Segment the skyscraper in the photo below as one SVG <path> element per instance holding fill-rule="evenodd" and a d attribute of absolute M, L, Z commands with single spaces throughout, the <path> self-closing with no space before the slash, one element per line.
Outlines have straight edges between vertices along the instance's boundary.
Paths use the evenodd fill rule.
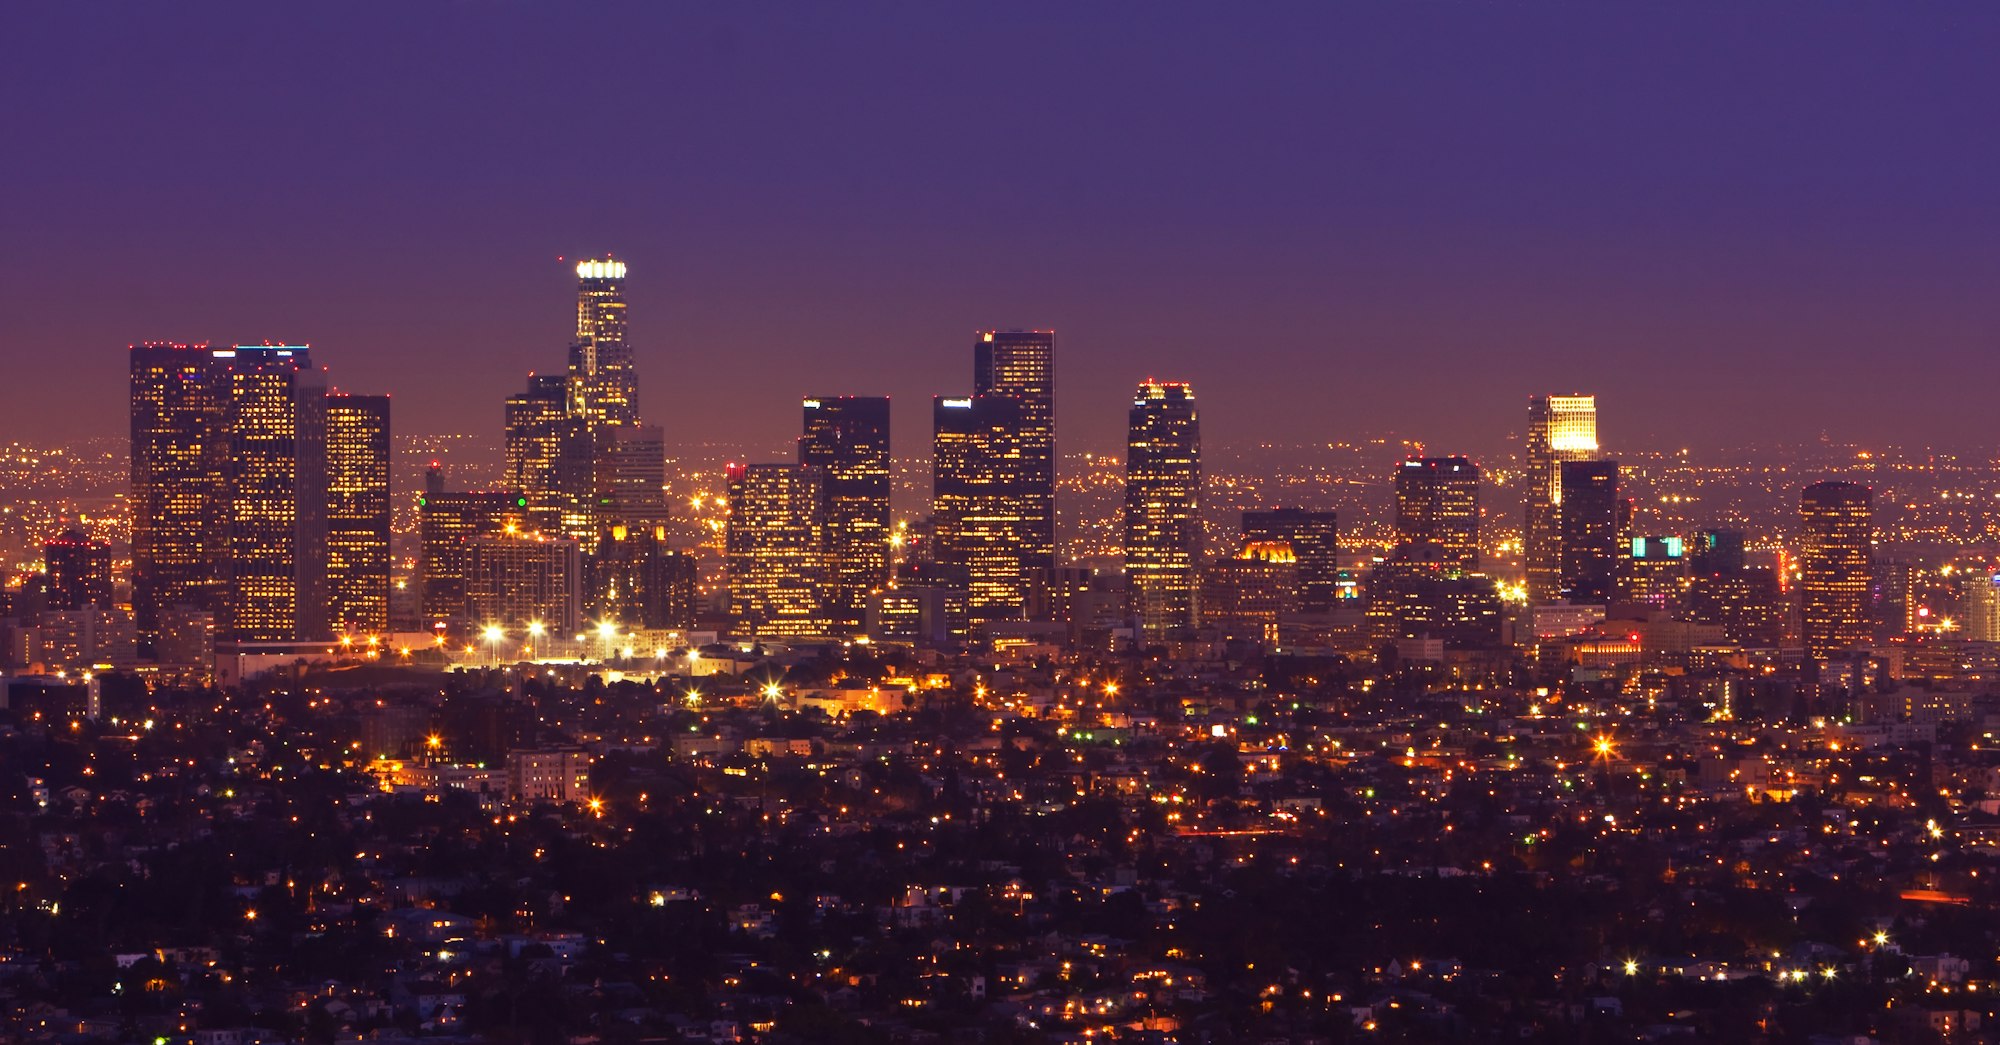
<path fill-rule="evenodd" d="M 1819 661 L 1867 644 L 1870 636 L 1868 597 L 1871 579 L 1872 495 L 1868 487 L 1846 482 L 1824 481 L 1805 487 L 1801 499 L 1800 585 L 1803 634 L 1808 656 Z"/>
<path fill-rule="evenodd" d="M 525 497 L 510 491 L 448 491 L 435 463 L 426 474 L 425 489 L 418 501 L 420 543 L 419 574 L 420 603 L 426 625 L 433 626 L 459 620 L 477 620 L 469 608 L 468 582 L 473 540 L 483 535 L 524 531 L 527 508 Z"/>
<path fill-rule="evenodd" d="M 592 597 L 589 609 L 598 619 L 637 629 L 684 630 L 693 627 L 695 616 L 696 565 L 692 555 L 669 549 L 664 525 L 647 530 L 615 525 L 601 535 L 597 551 L 590 563 Z"/>
<path fill-rule="evenodd" d="M 889 581 L 890 501 L 890 400 L 886 397 L 810 397 L 803 400 L 803 428 L 799 446 L 799 464 L 819 470 L 823 477 L 822 492 L 828 551 L 828 611 L 834 629 L 843 633 L 857 631 L 863 626 L 868 594 Z"/>
<path fill-rule="evenodd" d="M 1014 397 L 981 395 L 965 398 L 936 397 L 933 402 L 934 435 L 932 507 L 938 562 L 965 570 L 968 614 L 973 622 L 1019 617 L 1027 597 L 1026 560 L 1038 542 L 1040 520 L 1031 516 L 1039 509 L 1030 494 L 1037 480 L 1022 464 L 1025 407 Z"/>
<path fill-rule="evenodd" d="M 1618 495 L 1618 462 L 1610 460 L 1565 460 L 1559 464 L 1559 595 L 1571 603 L 1608 603 L 1615 598 L 1619 563 L 1623 556 L 1619 521 L 1622 502 Z"/>
<path fill-rule="evenodd" d="M 80 530 L 72 529 L 44 545 L 44 559 L 47 582 L 47 605 L 50 610 L 61 611 L 80 610 L 88 606 L 110 609 L 113 597 L 110 548 L 107 542 L 92 540 Z"/>
<path fill-rule="evenodd" d="M 975 344 L 974 397 L 1004 396 L 1019 402 L 1018 456 L 1011 467 L 1017 470 L 1021 517 L 1025 524 L 1021 557 L 1024 570 L 1049 571 L 1055 566 L 1056 531 L 1053 331 L 984 331 Z"/>
<path fill-rule="evenodd" d="M 224 371 L 225 478 L 227 551 L 221 634 L 236 640 L 283 641 L 325 637 L 325 388 L 323 376 L 311 367 L 308 346 L 242 346 L 214 352 Z"/>
<path fill-rule="evenodd" d="M 1338 560 L 1337 515 L 1334 511 L 1297 508 L 1276 508 L 1244 511 L 1241 517 L 1242 542 L 1245 548 L 1264 546 L 1267 554 L 1274 553 L 1278 544 L 1287 547 L 1297 566 L 1299 608 L 1310 613 L 1324 613 L 1332 609 L 1340 594 L 1340 576 Z"/>
<path fill-rule="evenodd" d="M 584 420 L 591 431 L 606 425 L 636 425 L 639 419 L 637 377 L 631 349 L 627 342 L 624 291 L 627 263 L 609 259 L 579 261 L 575 270 L 579 281 L 576 332 L 570 351 L 569 374 L 569 414 Z"/>
<path fill-rule="evenodd" d="M 1595 396 L 1535 396 L 1530 403 L 1525 459 L 1527 488 L 1523 554 L 1529 597 L 1533 602 L 1549 602 L 1561 596 L 1561 462 L 1592 459 L 1598 451 Z"/>
<path fill-rule="evenodd" d="M 1438 545 L 1458 572 L 1476 572 L 1479 568 L 1479 468 L 1464 457 L 1406 459 L 1395 473 L 1396 527 L 1400 544 L 1427 542 Z"/>
<path fill-rule="evenodd" d="M 220 609 L 223 586 L 225 490 L 223 483 L 225 433 L 222 423 L 225 390 L 220 380 L 221 367 L 206 345 L 147 342 L 130 348 L 131 491 L 134 613 L 142 655 L 153 655 L 161 632 L 162 611 L 176 606 L 214 614 Z"/>
<path fill-rule="evenodd" d="M 662 429 L 652 425 L 622 425 L 600 429 L 596 437 L 592 472 L 594 529 L 599 536 L 612 526 L 624 526 L 633 531 L 649 531 L 670 521 L 666 490 L 666 449 Z"/>
<path fill-rule="evenodd" d="M 729 503 L 726 537 L 726 561 L 731 615 L 746 634 L 779 636 L 820 635 L 829 631 L 826 610 L 826 542 L 822 498 L 823 475 L 817 469 L 791 464 L 731 464 L 726 469 Z"/>
<path fill-rule="evenodd" d="M 391 518 L 389 396 L 336 394 L 326 397 L 326 591 L 328 624 L 335 633 L 374 633 L 387 629 L 389 621 L 390 547 Z"/>
<path fill-rule="evenodd" d="M 589 501 L 593 482 L 593 447 L 586 425 L 568 410 L 568 381 L 556 376 L 531 375 L 527 390 L 506 399 L 505 409 L 507 485 L 527 500 L 527 530 L 582 539 L 593 531 Z"/>
<path fill-rule="evenodd" d="M 1197 620 L 1198 565 L 1202 549 L 1200 508 L 1199 423 L 1192 390 L 1187 384 L 1150 382 L 1139 384 L 1129 416 L 1124 523 L 1125 560 L 1130 613 L 1143 634 L 1154 637 L 1172 628 L 1192 626 Z"/>
<path fill-rule="evenodd" d="M 561 637 L 581 627 L 581 557 L 576 542 L 535 534 L 502 532 L 485 534 L 470 539 L 466 584 L 468 609 L 477 626 L 498 628 L 516 642 L 536 636 L 537 629 Z"/>

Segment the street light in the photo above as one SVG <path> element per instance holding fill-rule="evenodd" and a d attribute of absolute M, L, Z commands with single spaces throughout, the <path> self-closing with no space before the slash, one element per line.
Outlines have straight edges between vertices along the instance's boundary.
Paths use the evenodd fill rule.
<path fill-rule="evenodd" d="M 489 655 L 489 661 L 497 662 L 497 646 L 506 633 L 498 625 L 488 625 L 483 630 L 482 635 L 488 647 Z"/>

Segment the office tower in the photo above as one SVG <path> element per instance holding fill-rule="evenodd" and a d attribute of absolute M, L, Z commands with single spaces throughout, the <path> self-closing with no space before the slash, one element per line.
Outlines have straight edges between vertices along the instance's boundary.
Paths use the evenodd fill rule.
<path fill-rule="evenodd" d="M 1337 515 L 1333 511 L 1296 508 L 1276 508 L 1242 512 L 1241 528 L 1243 547 L 1284 545 L 1289 549 L 1298 566 L 1298 597 L 1301 611 L 1311 613 L 1329 612 L 1340 597 L 1341 580 L 1338 560 Z"/>
<path fill-rule="evenodd" d="M 1598 449 L 1595 396 L 1540 396 L 1531 399 L 1525 460 L 1527 484 L 1523 555 L 1530 601 L 1538 603 L 1556 600 L 1562 593 L 1561 463 L 1595 458 Z"/>
<path fill-rule="evenodd" d="M 1821 661 L 1866 644 L 1870 633 L 1868 598 L 1871 576 L 1871 490 L 1853 483 L 1826 481 L 1805 487 L 1801 500 L 1800 584 L 1803 633 L 1808 656 Z"/>
<path fill-rule="evenodd" d="M 142 654 L 152 655 L 161 634 L 163 611 L 176 606 L 197 614 L 219 612 L 223 587 L 225 490 L 223 483 L 224 430 L 222 425 L 224 394 L 219 365 L 206 345 L 148 342 L 130 348 L 131 493 L 134 615 Z"/>
<path fill-rule="evenodd" d="M 1748 647 L 1775 648 L 1782 642 L 1786 615 L 1783 595 L 1774 572 L 1767 569 L 1740 567 L 1727 570 L 1705 570 L 1697 573 L 1690 583 L 1683 603 L 1685 616 L 1694 623 L 1720 625 L 1729 641 Z"/>
<path fill-rule="evenodd" d="M 107 542 L 91 540 L 83 531 L 72 529 L 44 545 L 47 608 L 54 611 L 72 611 L 94 606 L 104 609 L 111 609 L 113 597 L 110 548 Z"/>
<path fill-rule="evenodd" d="M 1968 640 L 1980 642 L 2000 642 L 2000 578 L 1989 568 L 1976 568 L 1958 572 L 1961 586 L 1959 617 L 1962 636 Z"/>
<path fill-rule="evenodd" d="M 1479 468 L 1464 457 L 1406 459 L 1397 470 L 1395 478 L 1397 535 L 1400 543 L 1430 542 L 1439 545 L 1459 572 L 1476 572 L 1479 568 Z"/>
<path fill-rule="evenodd" d="M 666 446 L 661 428 L 649 425 L 626 425 L 600 429 L 595 442 L 593 470 L 593 518 L 595 532 L 600 535 L 613 526 L 623 526 L 633 531 L 649 531 L 670 523 L 666 486 Z"/>
<path fill-rule="evenodd" d="M 602 426 L 637 425 L 639 417 L 636 369 L 626 334 L 624 283 L 627 267 L 624 262 L 609 259 L 580 261 L 575 268 L 579 283 L 576 331 L 570 352 L 567 413 L 584 421 L 587 429 L 593 432 Z"/>
<path fill-rule="evenodd" d="M 1053 331 L 985 331 L 975 344 L 974 397 L 1005 396 L 1020 403 L 1018 459 L 1011 465 L 1018 473 L 1020 512 L 1025 524 L 1021 566 L 1027 570 L 1048 570 L 1054 568 L 1056 532 Z"/>
<path fill-rule="evenodd" d="M 604 533 L 590 562 L 591 588 L 588 610 L 596 619 L 612 621 L 626 627 L 659 630 L 686 630 L 694 626 L 696 570 L 693 556 L 670 549 L 664 523 L 649 530 L 616 525 Z"/>
<path fill-rule="evenodd" d="M 584 422 L 568 411 L 568 381 L 556 376 L 531 375 L 527 390 L 507 398 L 505 408 L 507 486 L 526 499 L 527 530 L 579 539 L 594 535 L 590 499 L 592 483 L 592 440 Z"/>
<path fill-rule="evenodd" d="M 1299 612 L 1298 563 L 1288 544 L 1259 543 L 1245 546 L 1235 557 L 1215 561 L 1202 567 L 1200 606 L 1202 625 L 1220 628 L 1227 637 L 1274 643 L 1278 640 L 1280 618 Z"/>
<path fill-rule="evenodd" d="M 534 637 L 537 629 L 557 637 L 566 637 L 581 627 L 581 556 L 576 542 L 532 533 L 487 533 L 470 539 L 466 583 L 468 610 L 477 628 L 499 628 L 506 636 L 508 651 Z"/>
<path fill-rule="evenodd" d="M 840 396 L 803 399 L 803 428 L 799 448 L 800 464 L 821 471 L 828 554 L 828 613 L 835 631 L 845 633 L 861 629 L 869 594 L 889 581 L 890 530 L 890 400 L 886 397 Z"/>
<path fill-rule="evenodd" d="M 1623 563 L 1617 584 L 1620 601 L 1666 608 L 1679 606 L 1689 578 L 1683 540 L 1677 536 L 1640 536 L 1629 539 L 1629 555 Z"/>
<path fill-rule="evenodd" d="M 325 387 L 323 375 L 312 369 L 308 346 L 242 345 L 212 353 L 223 367 L 225 444 L 224 475 L 227 537 L 221 635 L 240 641 L 288 641 L 326 637 L 325 568 Z"/>
<path fill-rule="evenodd" d="M 1560 484 L 1558 546 L 1560 550 L 1559 594 L 1571 603 L 1609 603 L 1615 598 L 1619 563 L 1622 557 L 1620 518 L 1622 502 L 1618 495 L 1618 462 L 1609 460 L 1574 461 L 1561 461 L 1558 472 Z"/>
<path fill-rule="evenodd" d="M 1696 533 L 1686 549 L 1690 572 L 1696 575 L 1716 575 L 1736 572 L 1745 568 L 1745 539 L 1742 530 L 1710 529 Z"/>
<path fill-rule="evenodd" d="M 471 540 L 486 534 L 520 532 L 525 528 L 526 498 L 510 491 L 448 491 L 435 461 L 426 472 L 424 492 L 418 497 L 419 551 L 418 578 L 419 601 L 426 625 L 432 627 L 470 620 L 467 583 L 470 571 Z"/>
<path fill-rule="evenodd" d="M 1173 628 L 1193 626 L 1198 616 L 1197 568 L 1202 550 L 1200 507 L 1199 422 L 1191 388 L 1187 384 L 1150 382 L 1139 384 L 1129 416 L 1125 490 L 1124 545 L 1130 614 L 1143 635 L 1157 636 Z"/>
<path fill-rule="evenodd" d="M 726 539 L 726 561 L 731 615 L 743 631 L 752 635 L 823 635 L 829 631 L 825 604 L 827 583 L 825 525 L 822 503 L 823 474 L 817 469 L 791 464 L 731 464 L 726 469 L 729 503 Z"/>
<path fill-rule="evenodd" d="M 983 396 L 933 399 L 934 432 L 932 522 L 935 528 L 935 561 L 964 570 L 969 618 L 974 622 L 1020 617 L 1027 595 L 1026 558 L 1034 552 L 1039 533 L 1035 502 L 1029 495 L 1036 479 L 1022 466 L 1024 406 L 1011 396 Z"/>
<path fill-rule="evenodd" d="M 326 590 L 328 623 L 335 634 L 367 634 L 387 630 L 389 619 L 390 553 L 390 401 L 388 396 L 334 394 L 326 398 Z"/>

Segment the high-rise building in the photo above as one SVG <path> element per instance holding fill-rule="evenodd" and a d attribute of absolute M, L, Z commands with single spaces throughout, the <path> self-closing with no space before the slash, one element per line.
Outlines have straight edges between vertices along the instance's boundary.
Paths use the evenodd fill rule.
<path fill-rule="evenodd" d="M 975 344 L 974 397 L 1005 396 L 1020 403 L 1017 458 L 1011 466 L 1017 473 L 1023 523 L 1022 567 L 1027 570 L 1050 570 L 1056 565 L 1056 466 L 1054 404 L 1054 331 L 984 331 Z"/>
<path fill-rule="evenodd" d="M 890 563 L 890 400 L 886 397 L 838 396 L 803 399 L 803 428 L 799 446 L 799 464 L 819 470 L 823 477 L 822 491 L 828 550 L 828 611 L 834 630 L 843 633 L 858 631 L 863 626 L 869 593 L 888 583 Z"/>
<path fill-rule="evenodd" d="M 449 625 L 455 621 L 475 621 L 467 600 L 472 540 L 483 535 L 524 532 L 527 506 L 525 497 L 510 491 L 447 491 L 435 462 L 426 474 L 425 490 L 418 500 L 420 546 L 418 576 L 421 610 L 427 626 Z"/>
<path fill-rule="evenodd" d="M 326 406 L 326 571 L 327 618 L 335 633 L 376 633 L 388 628 L 389 618 L 391 516 L 389 399 L 386 395 L 329 395 Z"/>
<path fill-rule="evenodd" d="M 1746 567 L 1745 536 L 1741 530 L 1727 529 L 1710 529 L 1697 532 L 1689 543 L 1687 550 L 1690 571 L 1697 576 L 1729 574 L 1741 570 Z"/>
<path fill-rule="evenodd" d="M 593 519 L 595 532 L 600 535 L 613 526 L 623 526 L 632 532 L 649 531 L 670 523 L 666 486 L 666 447 L 661 427 L 649 425 L 623 425 L 599 429 L 595 442 L 593 473 Z"/>
<path fill-rule="evenodd" d="M 47 608 L 54 611 L 81 610 L 90 605 L 108 609 L 112 606 L 113 594 L 110 547 L 106 542 L 92 539 L 79 530 L 72 529 L 44 545 Z"/>
<path fill-rule="evenodd" d="M 224 371 L 225 478 L 227 551 L 221 634 L 233 640 L 286 641 L 326 637 L 325 562 L 325 385 L 323 376 L 312 368 L 308 346 L 242 345 L 214 352 Z"/>
<path fill-rule="evenodd" d="M 1616 598 L 1619 563 L 1622 558 L 1620 515 L 1622 503 L 1618 495 L 1618 464 L 1611 460 L 1567 460 L 1559 463 L 1559 595 L 1571 603 L 1609 603 Z"/>
<path fill-rule="evenodd" d="M 936 533 L 935 561 L 962 569 L 966 575 L 968 614 L 974 622 L 1019 617 L 1027 601 L 1026 559 L 1037 542 L 1039 521 L 1030 517 L 1037 509 L 1029 493 L 1034 484 L 1030 469 L 1022 468 L 1024 407 L 1015 397 L 983 396 L 933 399 L 934 430 L 932 520 Z"/>
<path fill-rule="evenodd" d="M 1980 642 L 2000 642 L 2000 576 L 1987 567 L 1959 571 L 1961 633 L 1967 640 Z"/>
<path fill-rule="evenodd" d="M 624 285 L 627 263 L 608 259 L 580 261 L 575 268 L 579 283 L 576 331 L 570 352 L 568 413 L 583 420 L 591 432 L 600 427 L 637 424 L 639 418 L 637 376 L 631 349 L 627 342 Z"/>
<path fill-rule="evenodd" d="M 823 474 L 817 469 L 791 464 L 731 464 L 726 469 L 729 503 L 726 539 L 726 561 L 731 615 L 746 634 L 779 636 L 820 635 L 828 633 L 826 543 L 822 496 Z"/>
<path fill-rule="evenodd" d="M 527 500 L 527 530 L 582 539 L 595 534 L 590 501 L 593 482 L 593 444 L 585 422 L 569 413 L 567 381 L 559 377 L 532 374 L 526 391 L 507 398 L 505 412 L 507 485 Z"/>
<path fill-rule="evenodd" d="M 1868 597 L 1871 580 L 1872 494 L 1868 487 L 1846 482 L 1826 481 L 1806 486 L 1801 497 L 1801 617 L 1807 654 L 1815 660 L 1823 660 L 1865 645 L 1871 636 Z"/>
<path fill-rule="evenodd" d="M 1560 597 L 1562 589 L 1561 463 L 1592 459 L 1598 452 L 1595 396 L 1582 395 L 1533 397 L 1530 402 L 1525 461 L 1527 487 L 1523 553 L 1529 598 L 1535 603 L 1548 602 Z"/>
<path fill-rule="evenodd" d="M 1621 601 L 1663 608 L 1678 607 L 1687 588 L 1688 573 L 1683 541 L 1679 536 L 1638 536 L 1630 539 L 1628 556 L 1623 563 L 1618 584 Z"/>
<path fill-rule="evenodd" d="M 1406 459 L 1397 470 L 1395 478 L 1397 535 L 1400 543 L 1430 542 L 1439 546 L 1459 572 L 1476 572 L 1479 568 L 1479 492 L 1480 470 L 1463 456 Z"/>
<path fill-rule="evenodd" d="M 1241 527 L 1242 547 L 1264 546 L 1273 551 L 1278 544 L 1287 547 L 1297 564 L 1299 609 L 1309 613 L 1329 612 L 1341 597 L 1341 580 L 1338 558 L 1337 515 L 1334 511 L 1297 508 L 1275 508 L 1242 512 Z"/>
<path fill-rule="evenodd" d="M 342 584 L 343 614 L 351 611 L 378 573 L 359 559 L 367 548 L 380 565 L 382 609 L 352 610 L 386 626 L 387 399 L 327 395 L 324 372 L 312 367 L 308 346 L 246 345 L 211 350 L 203 346 L 148 344 L 132 348 L 132 393 L 135 613 L 143 651 L 157 655 L 168 609 L 180 616 L 209 614 L 219 638 L 241 641 L 317 640 L 330 637 L 329 612 L 336 598 L 331 585 Z M 341 506 L 344 551 L 330 557 L 330 506 Z M 335 429 L 340 440 L 329 457 L 329 435 Z"/>
<path fill-rule="evenodd" d="M 648 530 L 616 525 L 601 535 L 597 552 L 590 558 L 591 592 L 588 609 L 596 618 L 636 629 L 661 630 L 687 630 L 695 624 L 696 565 L 692 555 L 670 549 L 664 524 Z"/>
<path fill-rule="evenodd" d="M 226 490 L 223 484 L 225 387 L 220 379 L 221 367 L 206 345 L 148 342 L 130 348 L 131 489 L 134 616 L 142 655 L 153 655 L 161 633 L 163 611 L 176 606 L 195 613 L 216 613 L 220 609 L 224 583 Z"/>
<path fill-rule="evenodd" d="M 535 534 L 501 532 L 477 536 L 470 540 L 466 583 L 468 610 L 479 628 L 498 628 L 518 642 L 523 636 L 535 636 L 538 630 L 561 637 L 581 627 L 581 556 L 576 542 Z"/>
<path fill-rule="evenodd" d="M 1202 550 L 1200 505 L 1199 422 L 1192 389 L 1186 384 L 1148 381 L 1139 385 L 1129 414 L 1124 523 L 1125 562 L 1131 615 L 1143 635 L 1156 636 L 1172 628 L 1192 626 L 1198 618 L 1198 567 Z"/>

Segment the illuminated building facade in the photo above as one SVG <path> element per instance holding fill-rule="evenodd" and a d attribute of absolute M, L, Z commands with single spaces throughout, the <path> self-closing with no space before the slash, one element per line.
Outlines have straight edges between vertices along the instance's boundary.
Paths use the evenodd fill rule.
<path fill-rule="evenodd" d="M 1630 539 L 1628 556 L 1624 562 L 1618 580 L 1621 601 L 1665 608 L 1678 607 L 1687 588 L 1688 576 L 1684 544 L 1679 536 L 1638 536 Z"/>
<path fill-rule="evenodd" d="M 532 375 L 526 391 L 507 398 L 505 408 L 507 485 L 527 500 L 527 529 L 581 539 L 593 533 L 590 497 L 592 490 L 592 442 L 585 424 L 568 411 L 568 383 L 561 377 Z"/>
<path fill-rule="evenodd" d="M 1276 508 L 1246 511 L 1240 516 L 1243 547 L 1285 545 L 1297 563 L 1299 605 L 1304 613 L 1323 613 L 1330 611 L 1342 596 L 1342 579 L 1338 560 L 1337 515 L 1334 511 L 1297 508 Z"/>
<path fill-rule="evenodd" d="M 206 615 L 219 612 L 223 589 L 225 494 L 222 465 L 226 451 L 223 418 L 225 389 L 220 379 L 221 368 L 206 345 L 148 342 L 130 348 L 130 414 L 133 605 L 141 654 L 154 655 L 161 633 L 163 612 L 174 607 Z"/>
<path fill-rule="evenodd" d="M 537 625 L 558 636 L 573 632 L 582 626 L 581 557 L 577 542 L 534 534 L 502 532 L 473 537 L 468 543 L 467 602 L 472 619 L 482 626 L 494 626 L 518 637 Z"/>
<path fill-rule="evenodd" d="M 2000 642 L 2000 578 L 1990 569 L 1961 570 L 1959 578 L 1961 585 L 1959 603 L 1961 633 L 1966 640 L 1993 643 Z"/>
<path fill-rule="evenodd" d="M 636 529 L 617 524 L 601 535 L 597 552 L 590 557 L 591 591 L 588 610 L 595 619 L 613 621 L 630 628 L 685 631 L 695 624 L 696 568 L 693 556 L 670 549 L 664 524 L 651 529 Z"/>
<path fill-rule="evenodd" d="M 1523 552 L 1529 597 L 1532 602 L 1548 602 L 1560 597 L 1562 590 L 1562 462 L 1595 459 L 1598 449 L 1595 396 L 1572 395 L 1568 396 L 1540 396 L 1531 398 L 1525 456 L 1527 489 Z"/>
<path fill-rule="evenodd" d="M 1033 469 L 1022 467 L 1024 409 L 1019 399 L 1003 396 L 933 399 L 934 438 L 932 511 L 936 535 L 936 561 L 965 571 L 968 611 L 973 622 L 1016 618 L 1023 612 L 1027 596 L 1026 561 L 1039 539 L 1039 520 L 1030 517 L 1037 507 L 1031 494 Z"/>
<path fill-rule="evenodd" d="M 821 472 L 828 555 L 828 613 L 834 630 L 839 633 L 857 632 L 863 627 L 868 594 L 889 582 L 891 525 L 890 508 L 890 400 L 886 397 L 841 396 L 805 398 L 802 403 L 803 423 L 799 449 L 800 464 Z"/>
<path fill-rule="evenodd" d="M 1278 640 L 1280 618 L 1299 612 L 1298 564 L 1288 545 L 1249 545 L 1234 558 L 1220 559 L 1202 567 L 1200 607 L 1203 625 L 1220 628 L 1225 636 L 1274 643 Z"/>
<path fill-rule="evenodd" d="M 1023 569 L 1047 571 L 1055 566 L 1056 518 L 1055 482 L 1056 472 L 1054 407 L 1054 331 L 983 331 L 975 345 L 974 398 L 1006 397 L 1020 404 L 1016 431 L 1018 444 L 1009 466 L 1018 473 L 1014 481 L 1023 521 L 1021 559 Z"/>
<path fill-rule="evenodd" d="M 1478 467 L 1462 456 L 1408 459 L 1397 468 L 1395 478 L 1396 526 L 1399 543 L 1436 543 L 1459 572 L 1471 573 L 1479 569 L 1479 536 L 1480 522 L 1479 491 L 1480 473 Z"/>
<path fill-rule="evenodd" d="M 817 469 L 791 464 L 731 464 L 726 469 L 729 504 L 726 538 L 726 557 L 730 611 L 740 628 L 748 634 L 780 636 L 823 635 L 829 631 L 826 609 L 827 574 L 826 533 L 822 497 L 823 474 Z"/>
<path fill-rule="evenodd" d="M 110 547 L 107 542 L 93 540 L 79 530 L 71 530 L 44 545 L 47 608 L 53 611 L 71 611 L 93 606 L 108 609 L 114 605 Z"/>
<path fill-rule="evenodd" d="M 1610 460 L 1567 460 L 1559 463 L 1559 594 L 1570 603 L 1608 603 L 1616 598 L 1619 567 L 1622 558 L 1620 515 L 1623 504 L 1618 493 L 1618 464 Z"/>
<path fill-rule="evenodd" d="M 522 530 L 526 515 L 526 498 L 511 492 L 487 491 L 446 491 L 441 473 L 435 464 L 426 473 L 425 490 L 418 500 L 420 548 L 418 580 L 422 613 L 428 626 L 470 620 L 467 583 L 470 571 L 471 541 L 478 536 Z"/>
<path fill-rule="evenodd" d="M 307 346 L 261 345 L 215 351 L 224 373 L 226 584 L 219 631 L 237 641 L 285 641 L 327 637 L 324 564 L 326 532 L 325 443 L 325 385 L 323 376 L 312 368 Z"/>
<path fill-rule="evenodd" d="M 1867 487 L 1852 483 L 1828 481 L 1806 486 L 1801 497 L 1800 587 L 1803 636 L 1808 656 L 1819 662 L 1865 645 L 1870 637 L 1869 592 L 1871 580 L 1872 494 Z"/>
<path fill-rule="evenodd" d="M 1151 636 L 1196 623 L 1198 611 L 1197 567 L 1202 553 L 1200 443 L 1199 418 L 1190 386 L 1182 383 L 1145 382 L 1138 387 L 1129 416 L 1125 490 L 1124 549 L 1130 615 L 1142 633 Z"/>
<path fill-rule="evenodd" d="M 575 269 L 578 280 L 577 323 L 569 361 L 569 414 L 584 421 L 591 432 L 602 426 L 635 425 L 639 420 L 637 377 L 632 353 L 626 337 L 626 305 L 623 290 L 628 267 L 624 262 L 609 259 L 580 261 Z"/>
<path fill-rule="evenodd" d="M 325 408 L 326 454 L 326 591 L 328 624 L 336 634 L 372 634 L 387 630 L 389 618 L 391 497 L 389 397 L 383 395 L 328 395 Z"/>

